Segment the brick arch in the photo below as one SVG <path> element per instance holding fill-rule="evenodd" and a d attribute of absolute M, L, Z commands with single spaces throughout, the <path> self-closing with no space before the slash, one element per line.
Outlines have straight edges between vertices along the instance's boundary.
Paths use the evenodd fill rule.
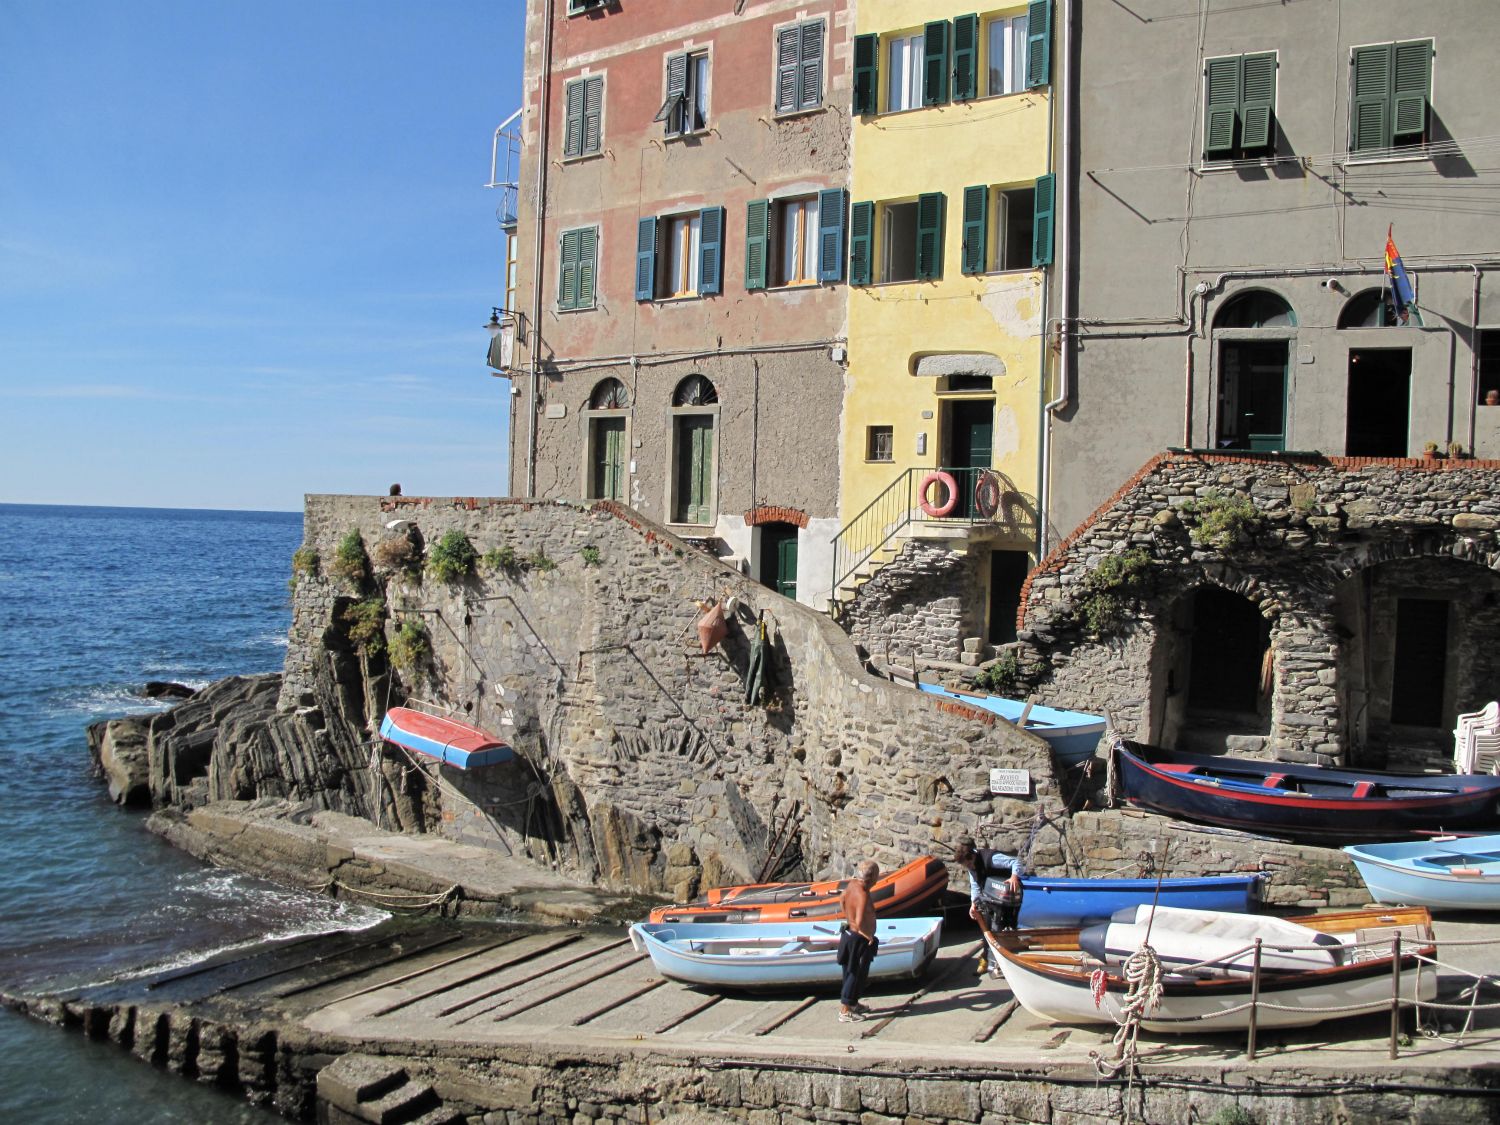
<path fill-rule="evenodd" d="M 801 529 L 805 529 L 809 522 L 809 517 L 805 511 L 783 506 L 762 505 L 745 512 L 744 517 L 746 526 L 755 526 L 766 523 L 781 522 L 792 524 Z"/>

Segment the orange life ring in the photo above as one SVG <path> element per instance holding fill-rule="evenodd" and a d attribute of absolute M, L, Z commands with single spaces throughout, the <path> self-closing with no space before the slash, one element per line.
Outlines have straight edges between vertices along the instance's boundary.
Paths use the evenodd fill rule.
<path fill-rule="evenodd" d="M 942 471 L 935 471 L 930 473 L 922 480 L 919 491 L 921 509 L 930 517 L 940 518 L 949 514 L 956 505 L 958 497 L 958 486 L 952 474 Z M 941 503 L 935 504 L 928 499 L 929 490 L 934 483 L 942 485 L 946 492 Z"/>
<path fill-rule="evenodd" d="M 977 514 L 984 519 L 992 519 L 999 510 L 1001 497 L 1001 488 L 999 479 L 995 473 L 989 470 L 983 470 L 977 476 L 974 489 L 974 503 Z"/>

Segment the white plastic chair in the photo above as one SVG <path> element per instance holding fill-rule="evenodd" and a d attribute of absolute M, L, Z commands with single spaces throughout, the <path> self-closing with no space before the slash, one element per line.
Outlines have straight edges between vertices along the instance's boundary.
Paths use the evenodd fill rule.
<path fill-rule="evenodd" d="M 1470 734 L 1471 769 L 1464 772 L 1475 773 L 1496 773 L 1500 771 L 1500 734 L 1482 733 Z"/>
<path fill-rule="evenodd" d="M 1455 743 L 1454 754 L 1455 768 L 1458 773 L 1476 773 L 1474 737 L 1500 735 L 1500 702 L 1492 701 L 1479 711 L 1472 713 L 1463 713 L 1458 716 L 1454 734 Z"/>

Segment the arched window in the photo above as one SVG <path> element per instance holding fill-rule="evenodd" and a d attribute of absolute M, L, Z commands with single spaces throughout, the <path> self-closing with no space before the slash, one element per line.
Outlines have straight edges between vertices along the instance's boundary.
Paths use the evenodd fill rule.
<path fill-rule="evenodd" d="M 1338 329 L 1375 328 L 1395 325 L 1396 320 L 1388 292 L 1380 288 L 1369 288 L 1358 293 L 1347 300 L 1341 310 L 1337 324 Z"/>
<path fill-rule="evenodd" d="M 604 410 L 627 409 L 629 405 L 628 391 L 620 380 L 612 377 L 599 381 L 595 386 L 590 396 L 588 408 L 592 410 Z"/>
<path fill-rule="evenodd" d="M 673 523 L 704 525 L 712 524 L 716 517 L 716 431 L 719 409 L 718 393 L 713 383 L 702 375 L 693 374 L 680 381 L 674 391 L 672 401 L 673 470 L 670 477 L 668 509 Z"/>
<path fill-rule="evenodd" d="M 1237 295 L 1228 301 L 1217 314 L 1214 323 L 1215 329 L 1253 329 L 1295 327 L 1297 323 L 1295 313 L 1287 302 L 1275 293 L 1263 290 L 1252 290 Z"/>
<path fill-rule="evenodd" d="M 627 492 L 627 447 L 629 394 L 620 379 L 610 377 L 597 382 L 591 393 L 584 413 L 586 442 L 584 477 L 584 495 L 586 499 L 624 500 Z"/>
<path fill-rule="evenodd" d="M 718 404 L 717 390 L 709 380 L 701 375 L 694 374 L 685 378 L 678 384 L 674 393 L 673 407 L 685 407 Z"/>

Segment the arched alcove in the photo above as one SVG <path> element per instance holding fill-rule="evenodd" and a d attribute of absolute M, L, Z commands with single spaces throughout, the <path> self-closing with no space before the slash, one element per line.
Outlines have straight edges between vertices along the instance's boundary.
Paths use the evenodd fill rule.
<path fill-rule="evenodd" d="M 1217 353 L 1217 391 L 1215 441 L 1217 448 L 1276 451 L 1287 448 L 1287 392 L 1289 357 L 1298 319 L 1288 301 L 1272 291 L 1256 289 L 1236 294 L 1219 309 L 1213 320 L 1214 345 Z"/>
<path fill-rule="evenodd" d="M 1239 293 L 1225 303 L 1216 314 L 1213 324 L 1214 329 L 1257 329 L 1297 327 L 1296 315 L 1290 304 L 1279 295 L 1268 290 L 1257 289 Z"/>
<path fill-rule="evenodd" d="M 1207 752 L 1224 751 L 1227 737 L 1263 736 L 1269 734 L 1272 669 L 1269 622 L 1253 599 L 1212 583 L 1204 583 L 1182 593 L 1164 615 L 1170 626 L 1159 634 L 1153 659 L 1152 679 L 1159 685 L 1161 697 L 1153 712 L 1160 716 L 1152 735 L 1168 746 Z"/>

